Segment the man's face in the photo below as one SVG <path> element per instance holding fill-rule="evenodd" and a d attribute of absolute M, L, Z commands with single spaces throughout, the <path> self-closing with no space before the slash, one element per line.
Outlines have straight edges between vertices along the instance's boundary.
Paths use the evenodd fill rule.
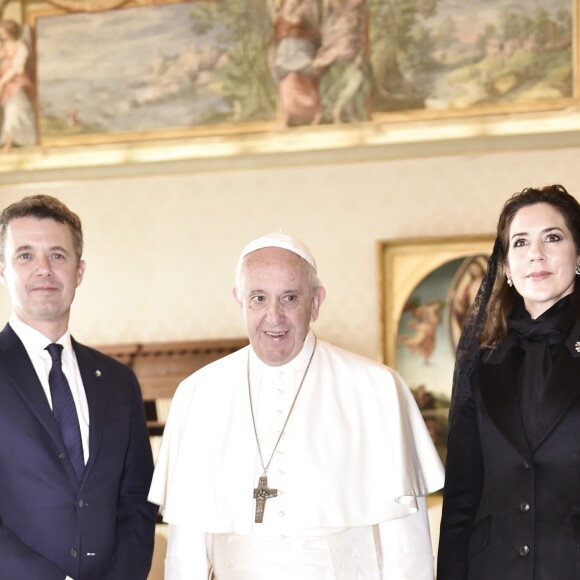
<path fill-rule="evenodd" d="M 81 283 L 85 267 L 84 262 L 78 260 L 75 253 L 72 234 L 68 225 L 59 223 L 51 219 L 40 219 L 33 217 L 25 217 L 12 220 L 7 227 L 3 262 L 0 266 L 0 276 L 9 293 L 14 311 L 23 322 L 42 332 L 46 330 L 47 324 L 55 324 L 59 328 L 64 326 L 63 333 L 67 328 L 70 309 L 77 287 Z"/>
<path fill-rule="evenodd" d="M 251 345 L 258 356 L 263 362 L 271 366 L 279 366 L 285 364 L 295 358 L 301 350 L 311 322 L 316 320 L 325 292 L 322 286 L 313 291 L 307 262 L 291 251 L 277 248 L 265 248 L 251 253 L 245 258 L 242 285 L 239 289 L 238 297 Z"/>

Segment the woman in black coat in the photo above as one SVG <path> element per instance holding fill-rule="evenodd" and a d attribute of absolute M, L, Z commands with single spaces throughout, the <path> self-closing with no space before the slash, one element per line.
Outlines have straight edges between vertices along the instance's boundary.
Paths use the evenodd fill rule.
<path fill-rule="evenodd" d="M 499 217 L 496 240 L 487 273 L 461 337 L 455 370 L 438 561 L 437 580 L 580 580 L 580 287 L 575 283 L 580 273 L 580 204 L 560 185 L 537 188 L 527 188 L 509 198 Z"/>

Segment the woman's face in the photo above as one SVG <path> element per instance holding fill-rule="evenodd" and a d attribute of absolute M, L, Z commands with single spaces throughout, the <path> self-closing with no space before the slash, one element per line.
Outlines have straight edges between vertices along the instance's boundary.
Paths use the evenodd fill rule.
<path fill-rule="evenodd" d="M 509 229 L 509 247 L 506 266 L 506 275 L 512 278 L 515 289 L 523 298 L 526 309 L 532 318 L 537 318 L 560 299 L 573 291 L 576 277 L 575 268 L 580 261 L 580 257 L 575 247 L 574 240 L 560 211 L 550 204 L 543 202 L 521 208 L 514 217 Z"/>

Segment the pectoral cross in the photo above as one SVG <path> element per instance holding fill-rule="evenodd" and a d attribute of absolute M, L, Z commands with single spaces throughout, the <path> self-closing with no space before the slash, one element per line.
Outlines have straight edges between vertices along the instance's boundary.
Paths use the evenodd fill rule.
<path fill-rule="evenodd" d="M 263 523 L 263 518 L 266 500 L 277 496 L 278 489 L 268 488 L 267 476 L 264 475 L 259 478 L 259 483 L 257 488 L 254 488 L 253 496 L 256 501 L 255 523 Z"/>

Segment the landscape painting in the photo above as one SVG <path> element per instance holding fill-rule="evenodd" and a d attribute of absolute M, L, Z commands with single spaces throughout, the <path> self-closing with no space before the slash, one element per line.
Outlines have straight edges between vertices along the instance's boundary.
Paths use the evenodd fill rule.
<path fill-rule="evenodd" d="M 576 6 L 568 0 L 439 0 L 386 2 L 370 0 L 371 36 L 371 58 L 373 77 L 372 112 L 418 109 L 445 110 L 485 107 L 510 103 L 526 104 L 573 97 L 575 66 L 578 61 L 574 54 L 574 23 Z"/>
<path fill-rule="evenodd" d="M 39 104 L 42 133 L 44 137 L 76 134 L 146 132 L 258 121 L 274 120 L 276 112 L 273 87 L 260 85 L 268 75 L 260 68 L 266 61 L 242 56 L 257 52 L 252 43 L 263 38 L 263 31 L 251 14 L 223 10 L 228 3 L 173 3 L 94 13 L 59 14 L 36 19 Z"/>
<path fill-rule="evenodd" d="M 26 47 L 29 117 L 35 123 L 19 146 L 112 142 L 202 135 L 216 136 L 277 131 L 299 126 L 334 125 L 421 119 L 558 109 L 578 102 L 578 50 L 574 42 L 579 0 L 281 0 L 147 0 L 116 2 L 111 10 L 89 10 L 91 3 L 80 0 L 48 0 L 43 2 L 8 0 L 0 4 L 0 21 L 6 21 L 5 5 L 20 4 L 23 16 L 21 44 Z M 10 114 L 2 100 L 2 124 Z M 7 57 L 0 56 L 0 66 L 8 67 Z"/>

